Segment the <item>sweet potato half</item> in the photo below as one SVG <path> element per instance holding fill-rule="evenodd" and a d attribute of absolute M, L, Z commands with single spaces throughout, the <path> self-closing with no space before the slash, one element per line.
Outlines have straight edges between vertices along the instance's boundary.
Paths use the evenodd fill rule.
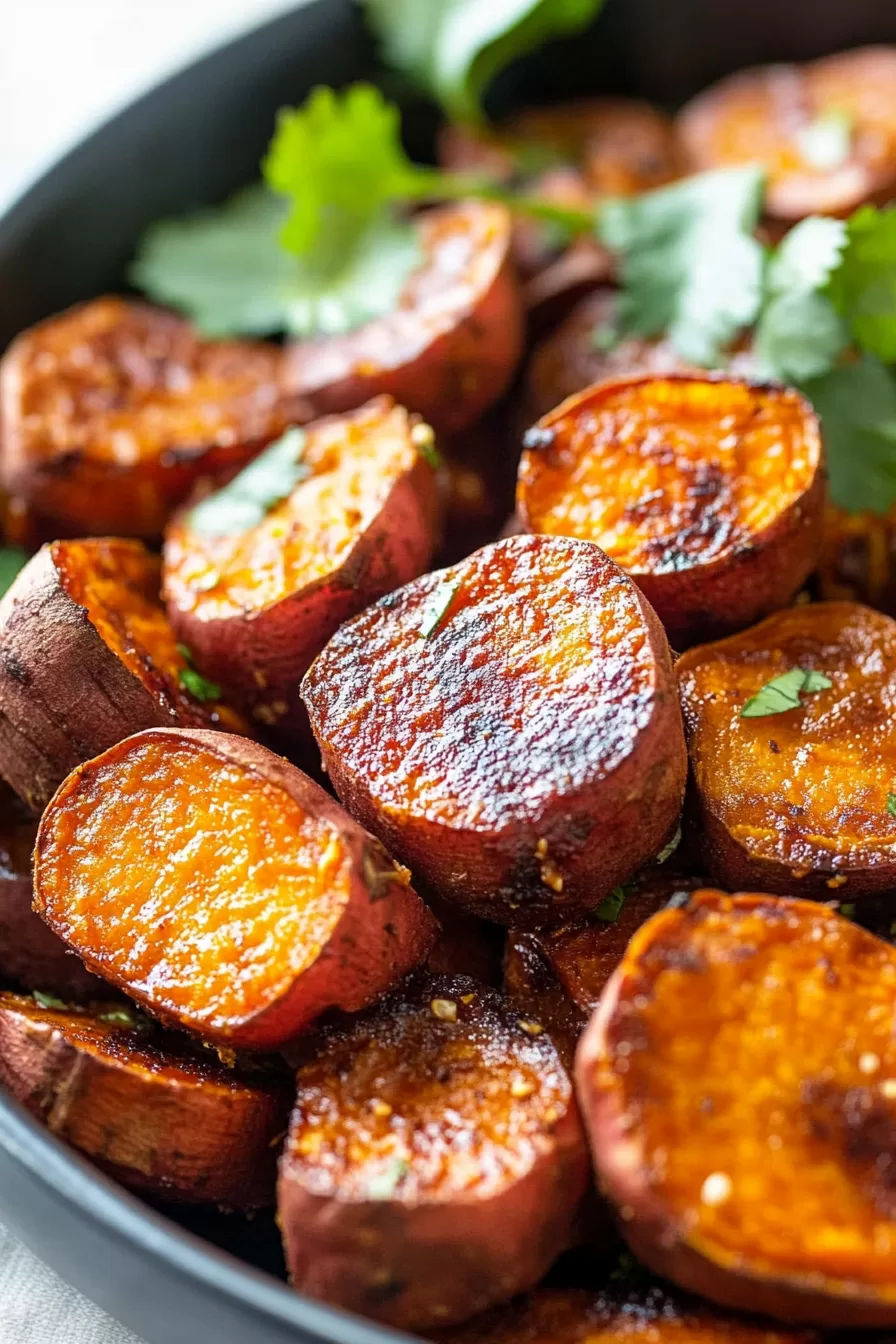
<path fill-rule="evenodd" d="M 242 718 L 220 701 L 220 690 L 213 683 L 196 680 L 168 622 L 160 601 L 161 563 L 140 542 L 116 539 L 51 542 L 29 561 L 0 602 L 0 772 L 32 809 L 41 811 L 61 781 L 77 765 L 139 729 L 172 724 L 248 731 Z"/>
<path fill-rule="evenodd" d="M 302 772 L 260 746 L 233 735 L 159 728 L 136 735 L 73 772 L 56 793 L 41 822 L 35 854 L 35 908 L 93 970 L 128 993 L 157 1017 L 226 1047 L 274 1048 L 292 1039 L 328 1008 L 362 1009 L 426 956 L 436 936 L 436 922 L 378 843 Z"/>
<path fill-rule="evenodd" d="M 579 1046 L 576 1069 L 578 1091 L 601 1184 L 620 1212 L 622 1229 L 635 1254 L 657 1272 L 724 1305 L 767 1313 L 781 1319 L 831 1326 L 890 1325 L 896 1323 L 896 1209 L 892 1172 L 896 1158 L 896 1048 L 892 1029 L 896 950 L 814 901 L 703 891 L 682 908 L 664 910 L 637 932 Z"/>
<path fill-rule="evenodd" d="M 574 536 L 599 544 L 637 583 L 659 615 L 674 647 L 743 627 L 787 603 L 811 571 L 819 552 L 824 500 L 823 453 L 818 421 L 806 400 L 792 390 L 740 380 L 684 373 L 637 376 L 598 384 L 573 397 L 542 418 L 527 437 L 518 475 L 517 513 L 529 532 Z"/>
<path fill-rule="evenodd" d="M 330 780 L 346 806 L 435 892 L 483 917 L 523 927 L 561 922 L 574 911 L 592 907 L 662 847 L 675 828 L 685 780 L 684 748 L 667 641 L 652 610 L 629 579 L 594 546 L 566 538 L 517 536 L 483 548 L 454 567 L 424 576 L 385 598 L 342 627 L 310 668 L 302 692 Z"/>
<path fill-rule="evenodd" d="M 192 651 L 198 667 L 223 685 L 258 723 L 299 738 L 308 736 L 307 719 L 299 697 L 299 683 L 311 662 L 340 624 L 377 598 L 426 570 L 437 540 L 439 505 L 432 429 L 384 396 L 347 415 L 324 418 L 307 426 L 297 452 L 302 475 L 287 496 L 247 525 L 240 515 L 209 513 L 209 499 L 176 515 L 165 536 L 164 589 L 171 624 Z"/>
<path fill-rule="evenodd" d="M 282 386 L 282 352 L 277 346 L 246 342 L 201 341 L 186 320 L 142 303 L 107 296 L 69 310 L 24 332 L 11 344 L 0 365 L 0 479 L 5 490 L 59 523 L 63 533 L 112 534 L 149 538 L 160 535 L 168 515 L 203 476 L 214 476 L 248 460 L 264 443 L 308 412 Z"/>
<path fill-rule="evenodd" d="M 280 1169 L 278 1207 L 291 1281 L 301 1291 L 401 1328 L 414 1329 L 460 1321 L 535 1284 L 567 1242 L 577 1207 L 589 1181 L 585 1146 L 569 1078 L 543 1026 L 525 1017 L 501 996 L 466 977 L 420 977 L 355 1022 L 324 1032 L 316 1056 L 298 1070 L 296 1103 Z"/>
<path fill-rule="evenodd" d="M 822 600 L 860 602 L 896 616 L 896 509 L 891 508 L 885 513 L 853 512 L 842 509 L 829 501 L 825 511 L 821 553 L 816 574 L 817 591 Z"/>
<path fill-rule="evenodd" d="M 131 1009 L 118 1003 L 95 1004 L 89 1009 L 42 1006 L 33 999 L 0 992 L 0 1082 L 52 1130 L 128 1186 L 174 1200 L 212 1203 L 234 1209 L 254 1209 L 274 1202 L 277 1142 L 287 1123 L 291 1095 L 288 1079 L 253 1072 L 251 1078 L 224 1067 L 211 1055 L 193 1049 L 184 1038 L 163 1031 Z"/>
<path fill-rule="evenodd" d="M 896 879 L 896 821 L 889 802 L 896 790 L 896 622 L 882 614 L 852 603 L 822 603 L 783 610 L 746 632 L 690 651 L 677 664 L 693 779 L 689 811 L 691 841 L 707 874 L 730 890 L 751 887 L 776 892 L 845 900 L 893 888 Z M 796 669 L 813 670 L 831 685 L 799 693 L 796 706 L 761 688 Z M 784 709 L 752 718 L 755 709 Z M 748 708 L 748 701 L 761 694 L 765 698 Z"/>
<path fill-rule="evenodd" d="M 286 352 L 286 379 L 291 392 L 307 402 L 315 415 L 343 412 L 382 392 L 421 415 L 442 435 L 467 429 L 502 394 L 512 379 L 522 349 L 523 325 L 521 298 L 510 256 L 511 218 L 503 206 L 470 201 L 428 211 L 417 218 L 424 260 L 407 281 L 395 311 L 344 335 L 326 337 L 293 345 Z"/>

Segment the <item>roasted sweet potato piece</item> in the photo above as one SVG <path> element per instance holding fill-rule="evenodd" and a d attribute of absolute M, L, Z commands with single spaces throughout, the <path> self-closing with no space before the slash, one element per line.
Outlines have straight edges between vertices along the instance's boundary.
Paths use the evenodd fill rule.
<path fill-rule="evenodd" d="M 275 1048 L 297 1035 L 328 1008 L 362 1009 L 426 956 L 437 934 L 435 921 L 379 844 L 297 768 L 262 747 L 234 735 L 159 728 L 138 734 L 71 773 L 41 819 L 35 854 L 35 907 L 86 963 L 162 1019 L 226 1047 Z"/>
<path fill-rule="evenodd" d="M 421 977 L 353 1023 L 323 1032 L 317 1055 L 297 1071 L 297 1100 L 280 1169 L 278 1207 L 292 1283 L 298 1290 L 402 1328 L 423 1328 L 460 1321 L 535 1284 L 565 1245 L 589 1177 L 583 1137 L 568 1075 L 542 1025 L 524 1017 L 503 997 L 466 977 Z"/>
<path fill-rule="evenodd" d="M 241 464 L 296 418 L 307 418 L 307 410 L 282 387 L 282 352 L 277 346 L 246 342 L 202 342 L 184 319 L 145 304 L 107 296 L 69 310 L 24 332 L 13 342 L 0 364 L 0 477 L 4 489 L 62 525 L 63 531 L 145 537 L 159 536 L 169 513 L 202 478 Z"/>
<path fill-rule="evenodd" d="M 637 583 L 659 615 L 674 647 L 743 627 L 788 602 L 812 570 L 819 550 L 824 500 L 823 453 L 818 421 L 807 402 L 796 392 L 776 386 L 683 373 L 637 376 L 598 384 L 573 397 L 542 418 L 528 436 L 518 475 L 517 513 L 530 532 L 574 536 L 599 544 Z"/>
<path fill-rule="evenodd" d="M 159 597 L 161 563 L 140 542 L 118 539 L 51 542 L 29 561 L 0 602 L 0 772 L 32 809 L 41 811 L 61 781 L 78 764 L 140 729 L 177 723 L 191 727 L 219 727 L 234 731 L 249 731 L 241 717 L 221 702 L 217 686 L 196 680 L 168 622 Z"/>
<path fill-rule="evenodd" d="M 439 935 L 425 963 L 428 970 L 436 974 L 462 974 L 477 980 L 486 985 L 500 986 L 502 979 L 503 930 L 430 895 L 427 904 L 439 923 Z"/>
<path fill-rule="evenodd" d="M 274 1202 L 276 1166 L 275 1146 L 287 1123 L 291 1095 L 287 1079 L 255 1072 L 249 1077 L 224 1067 L 214 1056 L 194 1049 L 184 1038 L 164 1031 L 121 1004 L 95 1004 L 88 1010 L 41 1006 L 33 999 L 0 992 L 0 1082 L 52 1130 L 127 1185 L 173 1200 L 213 1203 L 235 1209 L 253 1209 Z"/>
<path fill-rule="evenodd" d="M 440 433 L 457 433 L 475 422 L 509 385 L 522 350 L 523 328 L 521 299 L 510 256 L 511 221 L 505 207 L 471 200 L 423 213 L 418 220 L 425 261 L 408 279 L 396 310 L 345 335 L 325 337 L 291 346 L 286 352 L 287 386 L 319 415 L 350 410 L 376 394 L 386 393 L 422 416 Z"/>
<path fill-rule="evenodd" d="M 831 1326 L 892 1325 L 896 1319 L 896 1218 L 891 1171 L 896 1153 L 896 1050 L 892 1028 L 896 951 L 819 903 L 708 891 L 696 893 L 686 907 L 661 911 L 636 934 L 579 1046 L 576 1069 L 578 1091 L 601 1184 L 621 1213 L 622 1229 L 636 1255 L 656 1271 L 721 1304 L 764 1312 L 782 1319 Z"/>
<path fill-rule="evenodd" d="M 347 808 L 438 894 L 487 918 L 524 927 L 561 922 L 573 912 L 592 907 L 662 847 L 675 828 L 684 784 L 684 752 L 667 643 L 655 615 L 633 584 L 595 546 L 565 538 L 516 536 L 483 548 L 452 568 L 424 576 L 378 602 L 339 630 L 307 673 L 302 692 L 330 779 Z"/>
<path fill-rule="evenodd" d="M 777 65 L 746 70 L 727 77 L 692 100 L 678 116 L 678 133 L 694 171 L 760 161 L 767 169 L 766 208 L 769 215 L 788 222 L 812 214 L 846 215 L 866 200 L 888 201 L 896 189 L 896 110 L 892 94 L 896 73 L 896 47 L 869 47 L 829 56 L 803 66 Z"/>
<path fill-rule="evenodd" d="M 571 1071 L 577 1043 L 587 1021 L 587 1015 L 578 1008 L 559 980 L 545 951 L 543 936 L 535 932 L 510 929 L 507 933 L 504 957 L 503 980 L 505 995 L 529 1016 L 538 1021 L 547 1029 L 565 1067 Z"/>
<path fill-rule="evenodd" d="M 896 621 L 852 603 L 824 603 L 788 608 L 738 636 L 689 651 L 677 664 L 693 777 L 690 817 L 692 842 L 708 875 L 731 890 L 750 886 L 776 892 L 847 900 L 896 885 L 896 822 L 888 801 L 896 789 Z M 795 668 L 816 671 L 832 685 L 797 693 L 801 703 L 783 712 L 743 718 L 744 707 L 765 685 Z M 786 706 L 771 689 L 766 708 Z"/>
<path fill-rule="evenodd" d="M 817 591 L 823 600 L 845 600 L 865 603 L 891 615 L 896 615 L 896 509 L 890 509 L 887 513 L 855 512 L 847 511 L 829 502 L 825 510 L 821 552 L 817 572 Z"/>
<path fill-rule="evenodd" d="M 247 525 L 240 513 L 208 514 L 210 500 L 177 516 L 167 531 L 164 552 L 164 589 L 172 626 L 190 648 L 200 669 L 221 682 L 259 723 L 308 738 L 307 718 L 299 697 L 299 682 L 315 656 L 342 622 L 379 597 L 427 569 L 438 534 L 438 492 L 432 460 L 433 431 L 387 397 L 379 397 L 351 414 L 323 419 L 307 426 L 297 451 L 303 474 L 284 500 Z"/>

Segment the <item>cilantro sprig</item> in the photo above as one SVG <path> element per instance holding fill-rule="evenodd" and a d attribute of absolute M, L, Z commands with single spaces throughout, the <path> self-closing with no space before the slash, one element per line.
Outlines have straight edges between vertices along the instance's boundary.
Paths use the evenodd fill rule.
<path fill-rule="evenodd" d="M 210 703 L 220 701 L 222 694 L 222 689 L 220 685 L 206 678 L 195 668 L 192 651 L 185 644 L 178 644 L 177 648 L 186 665 L 179 669 L 178 676 L 179 685 L 198 701 L 202 703 Z"/>
<path fill-rule="evenodd" d="M 815 693 L 831 688 L 833 684 L 825 675 L 815 670 L 795 667 L 765 683 L 758 692 L 747 700 L 740 711 L 740 718 L 756 718 L 772 716 L 803 707 L 802 695 Z"/>
<path fill-rule="evenodd" d="M 275 506 L 288 498 L 295 486 L 310 475 L 310 468 L 303 460 L 306 435 L 300 427 L 291 427 L 254 459 L 225 486 L 200 501 L 189 513 L 189 524 L 196 532 L 209 536 L 238 534 L 257 526 Z"/>

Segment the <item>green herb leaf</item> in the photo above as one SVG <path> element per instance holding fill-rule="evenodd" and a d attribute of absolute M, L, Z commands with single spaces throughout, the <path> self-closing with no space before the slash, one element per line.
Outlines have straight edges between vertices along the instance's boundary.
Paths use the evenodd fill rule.
<path fill-rule="evenodd" d="M 876 356 L 886 363 L 896 362 L 896 208 L 881 210 L 868 204 L 855 212 L 846 224 L 846 245 L 841 264 L 832 277 L 828 292 L 832 302 L 847 324 L 858 347 L 866 353 Z"/>
<path fill-rule="evenodd" d="M 114 1008 L 99 1014 L 99 1020 L 112 1025 L 120 1026 L 132 1029 L 146 1025 L 145 1019 L 126 1007 Z"/>
<path fill-rule="evenodd" d="M 44 1009 L 55 1010 L 66 1010 L 67 1006 L 65 1002 L 55 996 L 38 991 L 33 991 L 32 997 L 37 1004 Z"/>
<path fill-rule="evenodd" d="M 796 140 L 801 154 L 805 162 L 822 172 L 830 172 L 843 165 L 850 157 L 853 126 L 853 119 L 847 110 L 833 108 L 825 111 L 797 133 Z"/>
<path fill-rule="evenodd" d="M 424 612 L 418 634 L 421 638 L 428 639 L 439 626 L 449 609 L 460 586 L 460 580 L 456 578 L 442 581 L 427 600 L 424 608 Z"/>
<path fill-rule="evenodd" d="M 618 886 L 593 910 L 592 915 L 595 919 L 608 923 L 615 923 L 625 903 L 627 893 L 624 886 Z"/>
<path fill-rule="evenodd" d="M 222 696 L 222 689 L 219 684 L 205 678 L 195 668 L 187 667 L 179 670 L 178 677 L 179 685 L 197 700 L 201 702 L 215 702 L 220 700 Z"/>
<path fill-rule="evenodd" d="M 844 323 L 823 291 L 840 264 L 846 241 L 845 225 L 840 221 L 810 217 L 799 224 L 786 236 L 769 261 L 766 277 L 767 298 L 756 330 L 755 349 L 762 365 L 768 374 L 783 381 L 801 382 L 826 374 L 849 341 L 849 333 Z"/>
<path fill-rule="evenodd" d="M 846 226 L 843 221 L 819 217 L 809 217 L 798 224 L 786 235 L 769 259 L 767 274 L 767 289 L 774 296 L 796 291 L 823 290 L 841 263 L 847 240 Z"/>
<path fill-rule="evenodd" d="M 5 593 L 12 583 L 18 573 L 26 563 L 28 558 L 25 552 L 17 547 L 0 547 L 0 594 Z"/>
<path fill-rule="evenodd" d="M 740 712 L 740 718 L 759 718 L 785 713 L 802 706 L 801 694 L 817 692 L 831 687 L 833 682 L 817 671 L 794 667 L 763 685 L 758 692 L 747 700 Z"/>
<path fill-rule="evenodd" d="M 412 442 L 418 453 L 433 470 L 437 470 L 442 466 L 443 460 L 436 444 L 434 432 L 430 426 L 421 421 L 412 427 L 411 436 Z"/>
<path fill-rule="evenodd" d="M 838 910 L 839 914 L 844 917 L 850 919 L 854 917 L 856 909 L 856 904 L 851 902 L 849 903 L 840 903 Z"/>
<path fill-rule="evenodd" d="M 885 513 L 896 501 L 896 382 L 890 370 L 871 355 L 833 369 L 824 376 L 801 384 L 801 389 L 809 398 L 822 421 L 828 465 L 830 494 L 835 503 L 846 509 Z"/>
<path fill-rule="evenodd" d="M 815 670 L 806 670 L 802 688 L 803 693 L 813 693 L 832 688 L 833 682 L 823 674 Z"/>
<path fill-rule="evenodd" d="M 896 817 L 896 793 L 888 792 L 887 799 L 887 813 L 892 817 Z"/>
<path fill-rule="evenodd" d="M 190 527 L 205 535 L 228 535 L 242 533 L 260 524 L 271 510 L 289 496 L 296 485 L 310 474 L 308 466 L 302 459 L 306 436 L 302 429 L 293 426 L 268 447 L 224 487 L 206 498 L 193 508 L 189 516 Z"/>
<path fill-rule="evenodd" d="M 400 1182 L 410 1169 L 407 1161 L 400 1158 L 390 1158 L 381 1171 L 371 1178 L 367 1185 L 367 1197 L 372 1200 L 388 1200 L 393 1196 Z"/>
<path fill-rule="evenodd" d="M 682 839 L 682 833 L 681 826 L 678 825 L 672 839 L 661 850 L 657 855 L 654 862 L 658 864 L 665 863 L 678 848 Z"/>

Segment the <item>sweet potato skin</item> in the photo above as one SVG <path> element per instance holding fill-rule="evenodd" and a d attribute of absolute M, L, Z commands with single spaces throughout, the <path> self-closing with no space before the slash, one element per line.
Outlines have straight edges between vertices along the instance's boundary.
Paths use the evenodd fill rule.
<path fill-rule="evenodd" d="M 344 804 L 437 894 L 486 918 L 523 928 L 560 923 L 575 911 L 592 907 L 662 847 L 675 829 L 686 771 L 676 707 L 668 694 L 670 657 L 660 623 L 634 586 L 597 548 L 583 542 L 549 537 L 514 537 L 486 547 L 455 567 L 409 583 L 340 629 L 309 670 L 302 692 L 328 775 Z M 452 594 L 450 607 L 428 638 L 420 637 L 421 624 L 444 584 Z M 587 707 L 576 691 L 588 683 Z M 595 842 L 612 830 L 613 845 Z M 504 640 L 514 645 L 509 663 Z"/>
<path fill-rule="evenodd" d="M 274 1202 L 276 1166 L 275 1145 L 288 1119 L 290 1091 L 286 1080 L 247 1079 L 156 1028 L 121 1006 L 97 1004 L 89 1011 L 42 1009 L 32 1000 L 0 992 L 0 1082 L 59 1137 L 72 1144 L 129 1187 L 181 1201 L 209 1203 L 249 1210 Z"/>
<path fill-rule="evenodd" d="M 505 995 L 528 1015 L 546 1027 L 565 1067 L 571 1072 L 577 1043 L 587 1022 L 587 1015 L 579 1009 L 559 980 L 545 951 L 543 937 L 535 932 L 510 929 L 507 933 L 503 967 L 503 985 Z"/>
<path fill-rule="evenodd" d="M 579 1120 L 566 1073 L 549 1038 L 501 997 L 467 977 L 421 977 L 353 1024 L 325 1032 L 316 1059 L 299 1069 L 297 1102 L 280 1170 L 278 1206 L 292 1282 L 297 1289 L 403 1329 L 419 1329 L 459 1321 L 535 1283 L 567 1241 L 578 1203 L 587 1185 L 587 1165 Z M 395 1176 L 382 1191 L 370 1186 L 388 1170 L 391 1158 Z"/>
<path fill-rule="evenodd" d="M 125 991 L 158 1020 L 199 1034 L 204 1040 L 230 1048 L 275 1049 L 301 1033 L 330 1007 L 353 1013 L 365 1007 L 426 957 L 437 937 L 436 921 L 382 848 L 329 795 L 287 760 L 244 738 L 202 730 L 156 729 L 138 734 L 77 769 L 63 782 L 41 820 L 35 853 L 35 906 L 49 925 L 77 951 L 87 966 Z M 273 1000 L 235 1018 L 187 1009 L 171 1000 L 163 978 L 150 975 L 145 983 L 128 977 L 126 949 L 109 950 L 102 930 L 96 935 L 75 929 L 67 912 L 65 887 L 60 888 L 57 870 L 69 843 L 56 818 L 64 819 L 67 802 L 92 787 L 97 773 L 121 762 L 148 743 L 161 747 L 190 745 L 285 792 L 306 812 L 335 828 L 350 865 L 350 895 L 317 955 Z M 140 929 L 131 929 L 132 940 L 142 937 Z"/>

